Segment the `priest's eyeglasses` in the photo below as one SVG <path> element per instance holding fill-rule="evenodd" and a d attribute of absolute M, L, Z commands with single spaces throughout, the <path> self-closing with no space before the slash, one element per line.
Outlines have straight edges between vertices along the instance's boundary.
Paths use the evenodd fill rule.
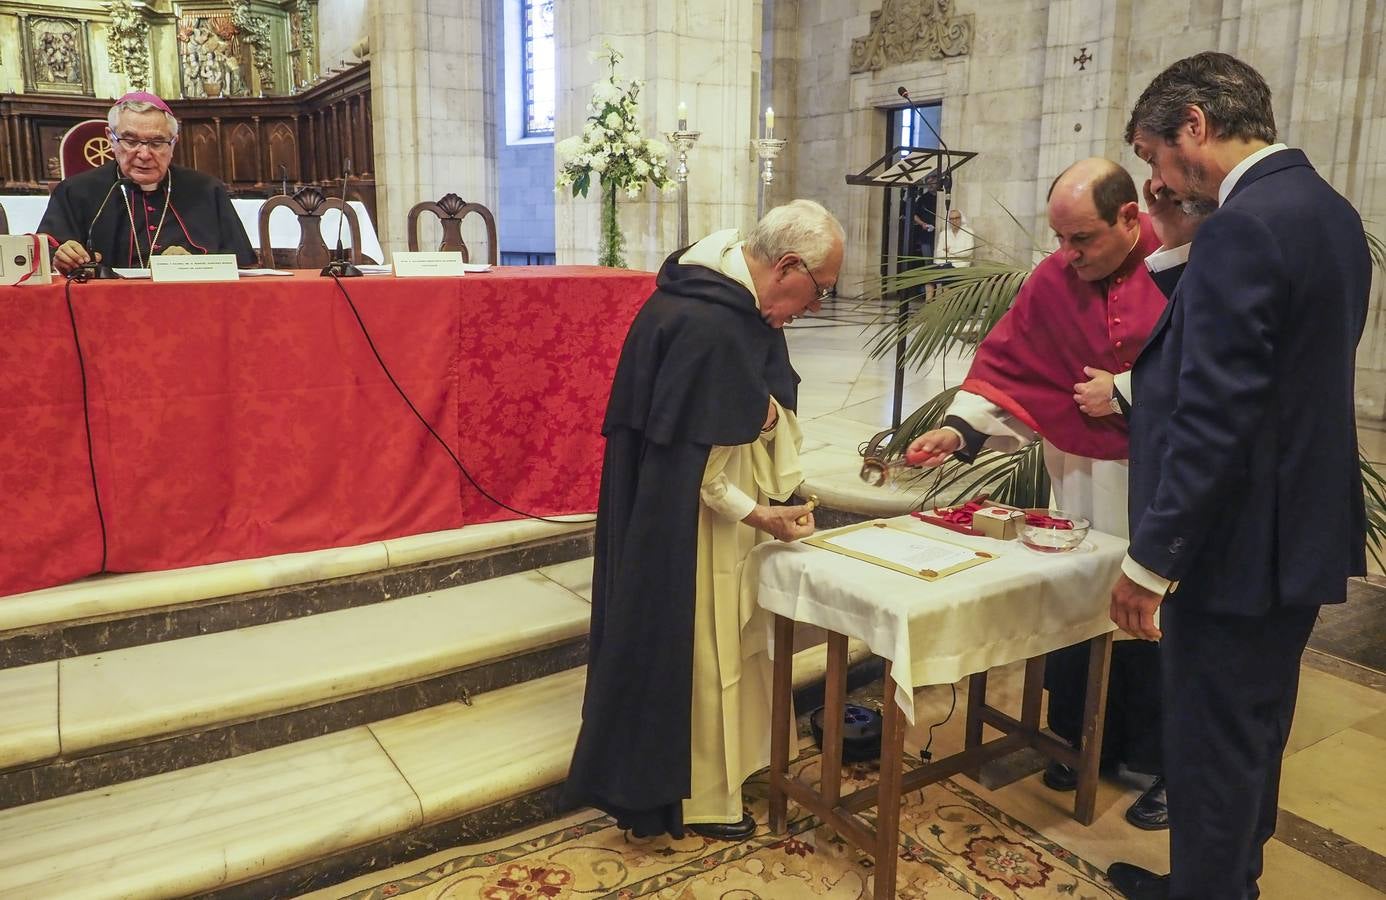
<path fill-rule="evenodd" d="M 816 290 L 816 295 L 815 302 L 821 303 L 836 296 L 836 285 L 824 288 L 817 282 L 807 264 L 800 260 L 801 265 L 813 284 Z"/>
<path fill-rule="evenodd" d="M 127 135 L 117 136 L 112 133 L 111 138 L 123 148 L 128 151 L 134 152 L 144 147 L 155 153 L 162 152 L 171 148 L 176 140 L 158 138 L 143 140 Z"/>

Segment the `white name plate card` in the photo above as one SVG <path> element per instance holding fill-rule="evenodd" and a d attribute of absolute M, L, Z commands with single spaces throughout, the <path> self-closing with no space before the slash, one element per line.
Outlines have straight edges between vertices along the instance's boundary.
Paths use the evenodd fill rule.
<path fill-rule="evenodd" d="M 156 283 L 165 282 L 215 282 L 238 281 L 239 275 L 235 254 L 209 254 L 205 255 L 156 255 L 150 260 L 152 281 Z"/>
<path fill-rule="evenodd" d="M 461 276 L 466 272 L 460 251 L 418 251 L 416 252 L 397 252 L 393 254 L 394 273 L 396 277 L 426 277 Z"/>

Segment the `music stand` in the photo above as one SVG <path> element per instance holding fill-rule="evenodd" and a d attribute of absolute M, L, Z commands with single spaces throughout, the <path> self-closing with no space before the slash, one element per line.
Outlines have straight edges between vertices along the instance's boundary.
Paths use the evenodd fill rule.
<path fill-rule="evenodd" d="M 896 145 L 861 171 L 845 177 L 849 185 L 901 189 L 907 223 L 911 219 L 913 208 L 908 189 L 919 185 L 926 193 L 944 192 L 945 196 L 951 191 L 953 172 L 979 154 L 969 151 Z M 894 393 L 892 407 L 892 428 L 898 428 L 902 417 L 904 374 L 902 361 L 905 350 L 905 339 L 902 333 L 896 345 L 894 369 Z M 883 279 L 889 275 L 891 228 L 890 208 L 887 202 L 883 212 L 882 256 L 880 271 Z M 902 326 L 908 318 L 910 299 L 891 294 L 891 299 L 897 303 L 897 323 Z"/>

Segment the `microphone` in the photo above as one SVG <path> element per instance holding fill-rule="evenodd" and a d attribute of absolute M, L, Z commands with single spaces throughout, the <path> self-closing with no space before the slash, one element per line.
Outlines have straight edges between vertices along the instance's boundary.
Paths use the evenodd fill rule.
<path fill-rule="evenodd" d="M 320 276 L 347 277 L 361 277 L 363 273 L 349 260 L 342 244 L 342 229 L 346 215 L 346 195 L 348 180 L 351 173 L 352 159 L 346 158 L 344 167 L 341 200 L 335 250 L 331 252 L 330 261 L 320 272 Z"/>
<path fill-rule="evenodd" d="M 938 142 L 940 148 L 943 152 L 945 163 L 950 162 L 950 153 L 946 143 L 924 115 L 917 104 L 912 99 L 908 90 L 903 86 L 899 86 L 897 90 L 898 95 L 904 99 L 918 118 L 933 135 Z M 941 187 L 945 194 L 945 206 L 947 206 L 947 199 L 948 193 L 951 189 L 951 173 L 946 168 L 939 177 Z"/>
<path fill-rule="evenodd" d="M 284 164 L 280 164 L 278 168 L 281 176 L 281 194 L 287 196 L 287 166 Z"/>
<path fill-rule="evenodd" d="M 123 186 L 130 183 L 129 178 L 119 174 L 106 193 L 89 225 L 84 246 L 90 260 L 68 272 L 68 279 L 80 282 L 91 280 L 105 280 L 114 279 L 118 277 L 107 262 L 98 262 L 94 246 L 94 228 L 116 188 L 121 188 L 124 197 Z"/>

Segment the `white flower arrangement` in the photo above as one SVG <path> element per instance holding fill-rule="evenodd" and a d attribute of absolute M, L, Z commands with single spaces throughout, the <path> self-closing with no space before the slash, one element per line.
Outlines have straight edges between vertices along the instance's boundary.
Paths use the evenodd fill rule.
<path fill-rule="evenodd" d="M 601 265 L 624 266 L 621 251 L 624 241 L 617 222 L 615 206 L 618 194 L 622 192 L 630 199 L 638 199 L 647 182 L 662 191 L 672 190 L 676 185 L 668 173 L 669 147 L 662 142 L 642 137 L 638 119 L 638 97 L 643 83 L 637 80 L 626 81 L 616 74 L 616 66 L 622 56 L 607 44 L 594 58 L 607 60 L 610 75 L 594 85 L 586 123 L 581 134 L 560 140 L 554 150 L 562 162 L 556 181 L 556 189 L 570 188 L 573 196 L 587 196 L 594 176 L 600 181 L 603 196 Z"/>

